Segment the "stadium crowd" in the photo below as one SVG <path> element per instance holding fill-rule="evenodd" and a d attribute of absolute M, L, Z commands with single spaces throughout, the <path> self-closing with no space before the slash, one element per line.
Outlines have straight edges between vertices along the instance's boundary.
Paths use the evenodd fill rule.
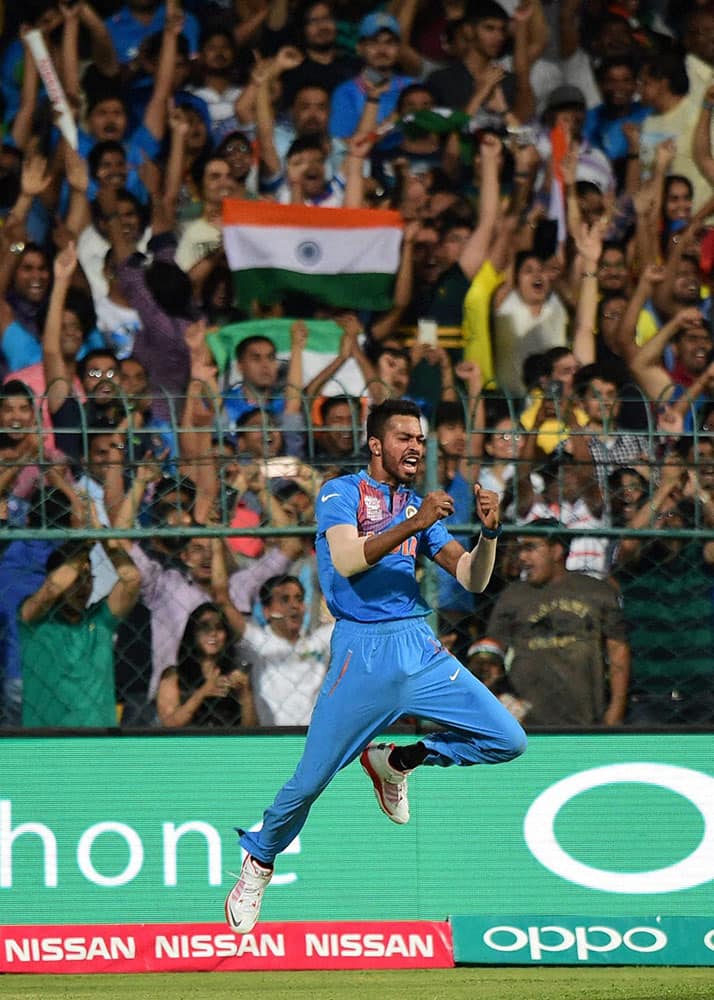
<path fill-rule="evenodd" d="M 494 581 L 478 600 L 439 569 L 423 571 L 443 642 L 529 726 L 714 724 L 714 319 L 710 291 L 714 258 L 714 9 L 712 2 L 651 0 L 396 0 L 375 9 L 372 0 L 167 0 L 3 3 L 0 172 L 0 726 L 306 726 L 329 659 L 331 620 L 318 586 L 313 544 L 313 501 L 323 481 L 365 465 L 364 423 L 370 404 L 402 396 L 419 402 L 437 453 L 424 464 L 424 488 L 445 487 L 454 498 L 457 536 L 467 544 L 474 526 L 473 482 L 500 493 L 504 523 L 530 526 L 504 537 Z M 251 219 L 274 204 L 308 207 L 313 225 L 327 208 L 357 209 L 404 225 L 389 303 L 368 310 L 357 279 L 334 296 L 297 282 L 263 295 L 228 250 L 225 199 L 251 203 Z M 54 112 L 30 48 L 39 31 L 76 121 L 76 141 Z M 218 525 L 236 530 L 225 538 L 203 529 Z M 137 526 L 148 530 L 134 541 L 122 535 Z"/>

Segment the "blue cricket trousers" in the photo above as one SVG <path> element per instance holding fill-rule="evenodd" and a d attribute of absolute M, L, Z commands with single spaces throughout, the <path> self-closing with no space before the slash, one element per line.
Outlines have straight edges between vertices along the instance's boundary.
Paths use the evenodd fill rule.
<path fill-rule="evenodd" d="M 261 831 L 241 832 L 240 845 L 260 861 L 270 865 L 301 831 L 312 805 L 338 771 L 355 759 L 372 739 L 405 714 L 437 721 L 449 729 L 420 738 L 429 751 L 423 764 L 442 767 L 506 762 L 524 753 L 527 740 L 521 726 L 488 689 L 444 649 L 423 617 L 378 623 L 337 622 L 332 636 L 331 663 L 314 709 L 301 760 L 294 773 L 265 812 Z"/>

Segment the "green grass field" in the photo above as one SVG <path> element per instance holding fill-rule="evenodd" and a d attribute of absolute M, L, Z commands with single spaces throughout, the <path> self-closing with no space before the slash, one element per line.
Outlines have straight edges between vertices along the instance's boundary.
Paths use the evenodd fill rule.
<path fill-rule="evenodd" d="M 155 1000 L 237 1000 L 248 996 L 262 1000 L 710 1000 L 714 995 L 714 979 L 711 968 L 462 968 L 451 970 L 431 970 L 340 972 L 224 973 L 80 976 L 12 975 L 0 976 L 0 999 L 5 1000 Z"/>

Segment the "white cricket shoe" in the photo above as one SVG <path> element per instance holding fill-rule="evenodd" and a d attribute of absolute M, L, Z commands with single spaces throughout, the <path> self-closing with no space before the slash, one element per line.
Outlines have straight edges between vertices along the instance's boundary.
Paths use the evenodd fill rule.
<path fill-rule="evenodd" d="M 273 870 L 262 866 L 248 854 L 241 868 L 240 877 L 226 898 L 225 905 L 226 920 L 231 929 L 239 934 L 248 934 L 258 921 L 263 895 L 272 877 Z"/>
<path fill-rule="evenodd" d="M 372 781 L 376 797 L 380 808 L 392 822 L 405 825 L 410 819 L 407 788 L 407 772 L 398 771 L 389 764 L 388 759 L 391 752 L 394 748 L 394 744 L 371 744 L 361 753 L 360 764 Z"/>

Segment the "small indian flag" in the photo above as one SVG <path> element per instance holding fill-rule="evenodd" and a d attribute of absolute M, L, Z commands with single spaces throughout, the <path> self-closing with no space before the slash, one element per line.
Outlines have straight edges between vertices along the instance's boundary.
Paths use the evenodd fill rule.
<path fill-rule="evenodd" d="M 223 231 L 225 252 L 232 272 L 238 305 L 248 309 L 253 302 L 268 304 L 277 302 L 288 292 L 298 292 L 312 296 L 324 304 L 339 307 L 379 311 L 391 308 L 394 277 L 399 265 L 403 221 L 398 212 L 367 209 L 331 208 L 226 199 L 223 205 Z"/>

